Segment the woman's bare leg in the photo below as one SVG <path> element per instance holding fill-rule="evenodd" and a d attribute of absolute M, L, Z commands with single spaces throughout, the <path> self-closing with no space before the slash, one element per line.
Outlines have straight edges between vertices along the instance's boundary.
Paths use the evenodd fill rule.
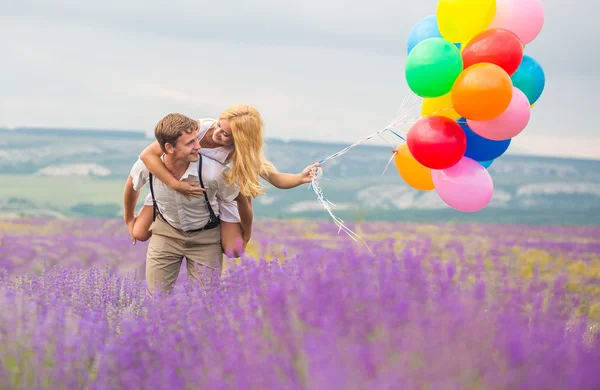
<path fill-rule="evenodd" d="M 243 256 L 245 249 L 243 243 L 243 238 L 241 224 L 239 223 L 226 222 L 220 221 L 221 239 L 222 243 L 223 251 L 227 257 L 234 258 L 238 257 Z"/>
<path fill-rule="evenodd" d="M 151 233 L 149 229 L 153 221 L 153 206 L 149 206 L 145 205 L 140 211 L 138 215 L 134 224 L 133 231 L 134 238 L 138 241 L 147 241 L 151 237 Z"/>

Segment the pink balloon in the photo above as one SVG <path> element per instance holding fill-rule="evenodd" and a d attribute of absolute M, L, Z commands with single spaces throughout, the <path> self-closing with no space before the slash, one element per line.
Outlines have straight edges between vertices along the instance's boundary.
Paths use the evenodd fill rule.
<path fill-rule="evenodd" d="M 493 193 L 493 182 L 489 173 L 486 168 L 476 161 L 467 157 L 463 157 L 458 163 L 451 167 L 446 169 L 431 171 L 433 181 L 436 191 L 444 202 L 454 209 L 465 212 L 475 212 L 485 207 L 491 200 Z"/>
<path fill-rule="evenodd" d="M 487 139 L 499 141 L 512 138 L 519 134 L 527 125 L 530 119 L 531 109 L 529 101 L 526 95 L 519 89 L 513 86 L 513 93 L 511 101 L 507 109 L 501 114 L 495 118 L 485 121 L 479 121 L 467 120 L 467 125 L 477 134 Z"/>
<path fill-rule="evenodd" d="M 540 32 L 544 23 L 544 9 L 540 0 L 496 0 L 496 11 L 495 16 L 488 28 L 501 28 L 506 29 L 516 34 L 524 45 L 532 41 Z"/>

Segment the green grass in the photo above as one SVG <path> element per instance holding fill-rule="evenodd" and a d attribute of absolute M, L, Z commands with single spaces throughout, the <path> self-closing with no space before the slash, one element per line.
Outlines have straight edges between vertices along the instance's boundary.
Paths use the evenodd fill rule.
<path fill-rule="evenodd" d="M 46 209 L 56 211 L 67 217 L 120 218 L 123 201 L 123 193 L 127 175 L 120 177 L 36 176 L 23 174 L 11 175 L 0 175 L 0 203 L 14 199 L 30 201 L 31 205 L 24 201 L 23 206 L 16 205 L 12 208 L 8 204 L 8 212 L 18 212 L 24 210 L 35 213 L 37 209 Z M 450 208 L 435 210 L 409 209 L 405 210 L 385 209 L 333 210 L 335 215 L 347 222 L 361 220 L 375 220 L 429 222 L 445 221 L 464 222 L 570 225 L 600 225 L 600 213 L 593 199 L 579 199 L 578 203 L 570 202 L 567 195 L 559 194 L 552 204 L 529 210 L 525 210 L 518 207 L 496 208 L 488 208 L 475 213 L 462 213 Z M 267 195 L 275 198 L 274 203 L 265 205 L 255 202 L 255 218 L 293 219 L 302 218 L 308 219 L 331 220 L 328 213 L 322 209 L 300 213 L 288 213 L 289 206 L 296 202 L 316 201 L 315 195 L 304 186 L 291 190 L 278 190 L 267 184 Z M 356 195 L 360 190 L 374 186 L 404 185 L 401 178 L 392 171 L 388 177 L 370 177 L 334 178 L 320 182 L 325 194 L 333 203 L 357 202 Z M 149 190 L 149 186 L 144 186 L 135 209 L 139 210 Z M 509 187 L 496 189 L 513 192 L 514 188 Z"/>
<path fill-rule="evenodd" d="M 101 180 L 89 177 L 54 177 L 23 175 L 0 175 L 0 200 L 6 200 L 12 198 L 27 199 L 35 203 L 49 205 L 62 209 L 67 209 L 79 203 L 105 204 L 110 203 L 122 204 L 125 179 L 121 180 L 112 179 L 108 180 Z M 146 190 L 140 195 L 140 199 L 146 196 Z"/>

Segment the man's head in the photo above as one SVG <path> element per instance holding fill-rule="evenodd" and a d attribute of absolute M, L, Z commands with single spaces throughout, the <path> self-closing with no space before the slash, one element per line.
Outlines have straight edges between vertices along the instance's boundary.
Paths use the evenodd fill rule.
<path fill-rule="evenodd" d="M 200 147 L 198 139 L 199 126 L 198 121 L 178 113 L 170 113 L 158 122 L 155 128 L 155 136 L 165 154 L 171 155 L 175 160 L 184 160 L 188 162 L 193 162 L 198 161 L 198 154 Z"/>

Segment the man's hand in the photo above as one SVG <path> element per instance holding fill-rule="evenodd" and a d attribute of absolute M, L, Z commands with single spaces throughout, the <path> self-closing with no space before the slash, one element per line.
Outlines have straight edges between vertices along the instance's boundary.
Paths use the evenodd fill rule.
<path fill-rule="evenodd" d="M 250 233 L 243 233 L 242 236 L 243 241 L 242 242 L 242 249 L 241 253 L 245 253 L 247 249 L 248 242 L 249 242 L 251 237 Z"/>
<path fill-rule="evenodd" d="M 181 193 L 187 200 L 191 200 L 192 197 L 201 197 L 206 190 L 200 187 L 200 183 L 198 182 L 179 181 L 177 187 L 178 188 L 174 188 L 177 192 Z"/>
<path fill-rule="evenodd" d="M 321 164 L 317 162 L 313 164 L 306 167 L 300 174 L 300 178 L 301 182 L 306 184 L 311 182 L 313 177 L 315 176 L 317 171 L 317 167 L 321 167 Z"/>
<path fill-rule="evenodd" d="M 132 240 L 132 245 L 134 245 L 136 244 L 136 240 L 133 233 L 133 228 L 137 218 L 135 215 L 129 222 L 125 222 L 127 223 L 129 233 Z"/>
<path fill-rule="evenodd" d="M 249 232 L 247 233 L 243 233 L 243 244 L 244 248 L 246 247 L 248 242 L 250 241 L 251 237 L 251 233 Z"/>

